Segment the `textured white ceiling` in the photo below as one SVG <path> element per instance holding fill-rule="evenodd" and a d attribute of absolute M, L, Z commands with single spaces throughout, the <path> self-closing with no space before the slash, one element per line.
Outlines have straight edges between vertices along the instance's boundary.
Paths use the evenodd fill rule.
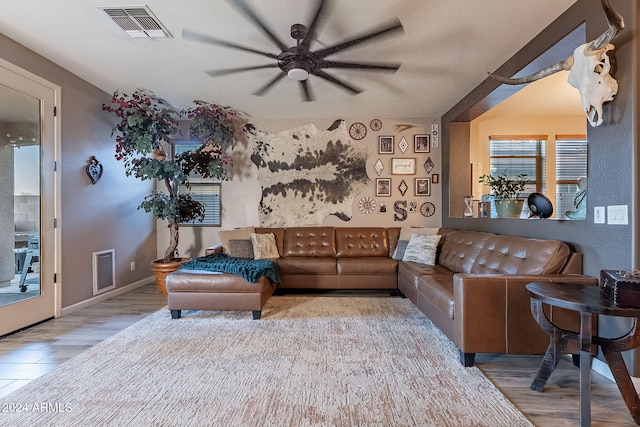
<path fill-rule="evenodd" d="M 404 34 L 344 51 L 330 59 L 401 62 L 400 70 L 392 74 L 342 70 L 331 71 L 334 75 L 366 90 L 355 96 L 314 76 L 309 79 L 317 98 L 314 102 L 303 102 L 296 82 L 284 79 L 262 98 L 251 94 L 277 74 L 275 69 L 254 71 L 214 78 L 204 72 L 212 70 L 269 63 L 269 59 L 258 55 L 182 39 L 182 29 L 188 29 L 276 54 L 280 51 L 244 16 L 225 0 L 193 0 L 183 1 L 147 0 L 146 4 L 174 37 L 165 39 L 131 39 L 96 6 L 143 3 L 106 0 L 96 3 L 85 0 L 8 0 L 3 2 L 0 23 L 1 32 L 109 93 L 117 89 L 127 91 L 140 87 L 154 91 L 180 108 L 197 99 L 232 106 L 260 119 L 377 117 L 398 118 L 439 117 L 496 69 L 570 6 L 576 0 L 361 0 L 335 1 L 318 31 L 318 40 L 311 48 L 334 44 L 398 17 L 404 27 Z M 296 44 L 289 34 L 291 24 L 308 22 L 317 2 L 309 0 L 246 0 L 284 42 Z M 561 108 L 561 101 L 545 108 Z"/>

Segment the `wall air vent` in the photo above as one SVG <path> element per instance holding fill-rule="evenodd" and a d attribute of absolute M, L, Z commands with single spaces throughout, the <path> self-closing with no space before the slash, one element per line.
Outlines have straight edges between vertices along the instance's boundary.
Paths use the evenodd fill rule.
<path fill-rule="evenodd" d="M 93 289 L 93 296 L 116 288 L 115 279 L 115 249 L 102 250 L 104 251 L 93 252 L 92 257 Z"/>
<path fill-rule="evenodd" d="M 168 31 L 152 13 L 146 6 L 99 6 L 97 7 L 105 13 L 132 38 L 158 38 L 172 37 Z"/>

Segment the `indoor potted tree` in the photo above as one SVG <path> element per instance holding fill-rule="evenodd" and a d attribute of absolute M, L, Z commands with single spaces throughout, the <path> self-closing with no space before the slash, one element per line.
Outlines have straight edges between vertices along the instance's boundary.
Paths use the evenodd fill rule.
<path fill-rule="evenodd" d="M 526 174 L 519 174 L 515 176 L 509 176 L 506 170 L 498 175 L 485 174 L 479 177 L 479 182 L 489 185 L 491 193 L 494 197 L 494 202 L 498 217 L 507 218 L 519 218 L 522 211 L 524 200 L 518 198 L 528 182 Z"/>
<path fill-rule="evenodd" d="M 178 111 L 151 92 L 139 89 L 130 96 L 116 91 L 111 98 L 111 105 L 103 105 L 103 110 L 115 114 L 119 121 L 114 128 L 112 134 L 116 133 L 116 159 L 124 162 L 126 175 L 141 179 L 157 181 L 158 187 L 142 201 L 138 208 L 151 213 L 158 219 L 166 220 L 170 233 L 170 242 L 162 259 L 155 260 L 152 265 L 160 293 L 166 293 L 165 281 L 166 275 L 176 270 L 185 259 L 178 257 L 177 250 L 180 224 L 196 220 L 203 221 L 205 206 L 190 196 L 179 192 L 180 185 L 189 188 L 189 177 L 193 174 L 221 179 L 226 179 L 231 160 L 226 151 L 234 142 L 236 130 L 240 128 L 240 115 L 233 109 L 199 101 L 194 102 L 194 107 L 182 111 Z M 171 136 L 177 132 L 179 123 L 182 118 L 190 120 L 190 138 L 199 140 L 202 144 L 195 150 L 173 155 L 170 149 Z"/>

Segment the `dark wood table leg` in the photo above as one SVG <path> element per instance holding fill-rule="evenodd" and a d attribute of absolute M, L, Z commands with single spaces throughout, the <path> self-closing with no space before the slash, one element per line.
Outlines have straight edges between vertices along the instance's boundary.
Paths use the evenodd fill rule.
<path fill-rule="evenodd" d="M 627 369 L 626 365 L 620 352 L 606 344 L 601 344 L 601 348 L 607 362 L 617 385 L 626 405 L 636 424 L 640 424 L 640 399 Z"/>
<path fill-rule="evenodd" d="M 531 299 L 531 311 L 538 324 L 550 335 L 550 343 L 544 356 L 536 376 L 531 384 L 530 389 L 541 393 L 545 385 L 561 359 L 568 343 L 565 333 L 550 322 L 543 310 L 543 305 L 541 301 Z"/>
<path fill-rule="evenodd" d="M 591 386 L 592 336 L 592 313 L 582 312 L 580 314 L 580 402 L 580 426 L 586 427 L 591 425 L 591 421 L 590 390 Z"/>
<path fill-rule="evenodd" d="M 551 375 L 556 368 L 563 355 L 569 340 L 564 338 L 561 332 L 556 330 L 551 336 L 551 342 L 548 347 L 536 376 L 531 384 L 530 389 L 541 393 Z"/>

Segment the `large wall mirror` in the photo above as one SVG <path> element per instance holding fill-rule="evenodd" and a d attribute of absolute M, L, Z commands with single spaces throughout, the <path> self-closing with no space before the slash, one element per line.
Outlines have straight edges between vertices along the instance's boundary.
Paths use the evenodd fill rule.
<path fill-rule="evenodd" d="M 10 304 L 40 295 L 40 272 L 39 268 L 40 246 L 40 149 L 41 134 L 40 123 L 40 100 L 4 86 L 0 86 L 0 148 L 2 168 L 0 179 L 3 185 L 2 200 L 2 214 L 0 218 L 0 228 L 3 232 L 2 243 L 3 252 L 0 256 L 0 306 Z"/>
<path fill-rule="evenodd" d="M 501 85 L 481 101 L 474 104 L 450 124 L 449 179 L 449 217 L 460 218 L 466 216 L 496 218 L 497 215 L 488 185 L 479 182 L 479 177 L 485 174 L 514 176 L 523 173 L 529 182 L 520 197 L 526 199 L 530 193 L 541 193 L 551 201 L 554 212 L 550 219 L 573 220 L 584 220 L 586 216 L 586 189 L 588 145 L 587 140 L 587 120 L 582 110 L 579 92 L 567 83 L 568 71 L 562 71 L 527 85 L 519 86 Z M 524 75 L 570 55 L 575 47 L 585 42 L 585 25 L 580 25 L 516 75 Z M 525 202 L 519 218 L 526 219 L 532 214 Z M 470 213 L 468 196 L 473 196 L 473 206 Z"/>

